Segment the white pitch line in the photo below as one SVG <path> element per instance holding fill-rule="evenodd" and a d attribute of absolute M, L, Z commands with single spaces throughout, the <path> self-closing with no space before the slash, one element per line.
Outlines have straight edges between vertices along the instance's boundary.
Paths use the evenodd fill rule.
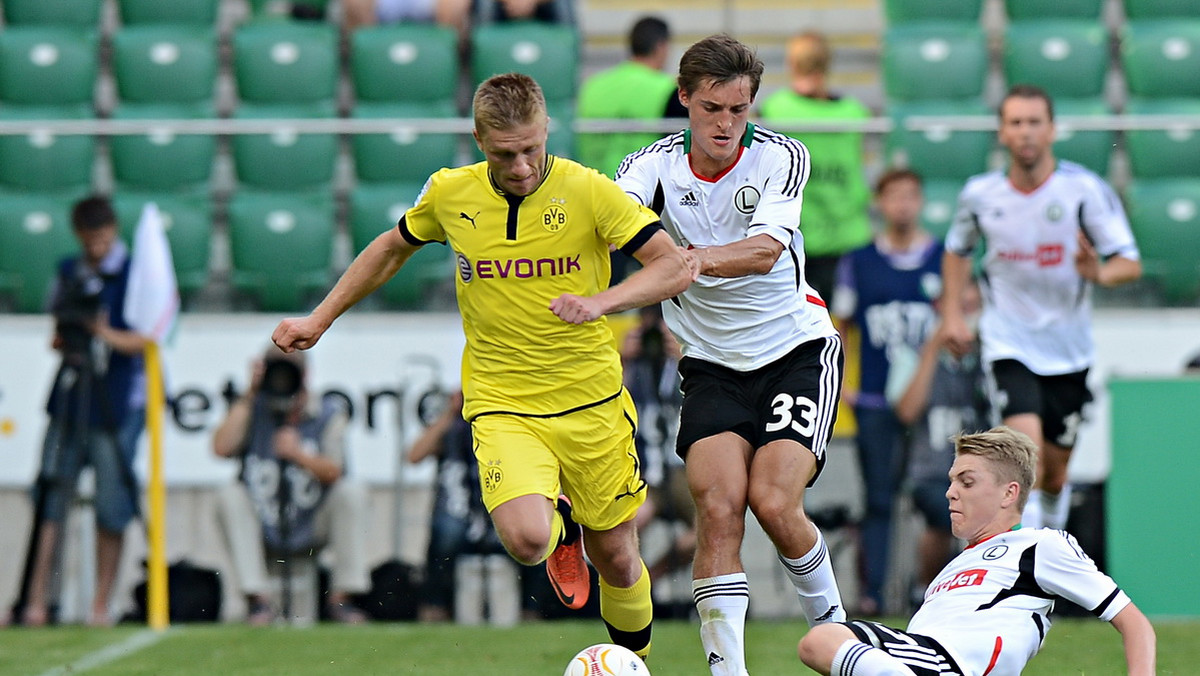
<path fill-rule="evenodd" d="M 157 643 L 167 632 L 147 629 L 133 635 L 119 643 L 108 646 L 84 656 L 68 664 L 50 669 L 38 676 L 73 676 L 114 661 Z"/>

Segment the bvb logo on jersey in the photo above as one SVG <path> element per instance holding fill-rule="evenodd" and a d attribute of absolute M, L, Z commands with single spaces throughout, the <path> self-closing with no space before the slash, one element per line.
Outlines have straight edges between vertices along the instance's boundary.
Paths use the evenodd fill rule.
<path fill-rule="evenodd" d="M 565 209 L 559 204 L 555 203 L 548 206 L 542 211 L 541 218 L 542 225 L 548 232 L 557 233 L 565 227 L 567 222 L 567 215 Z"/>
<path fill-rule="evenodd" d="M 1052 202 L 1046 207 L 1045 216 L 1050 222 L 1058 222 L 1064 217 L 1064 209 L 1062 204 L 1056 201 L 1057 202 Z"/>
<path fill-rule="evenodd" d="M 489 493 L 495 492 L 499 488 L 503 478 L 503 472 L 498 466 L 489 464 L 487 467 L 483 468 L 482 477 L 484 490 Z"/>

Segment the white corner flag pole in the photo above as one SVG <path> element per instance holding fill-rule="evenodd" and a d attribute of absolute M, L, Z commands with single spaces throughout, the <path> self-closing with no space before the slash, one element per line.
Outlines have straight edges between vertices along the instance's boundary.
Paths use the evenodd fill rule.
<path fill-rule="evenodd" d="M 150 451 L 147 491 L 148 514 L 147 519 L 148 558 L 147 565 L 147 625 L 156 630 L 165 630 L 169 623 L 167 572 L 165 545 L 166 488 L 163 473 L 163 456 L 162 441 L 165 400 L 162 362 L 159 345 L 172 329 L 179 311 L 179 295 L 163 219 L 155 204 L 149 202 L 143 209 L 134 238 L 125 304 L 125 319 L 132 329 L 149 338 L 144 350 L 146 381 L 146 422 Z"/>

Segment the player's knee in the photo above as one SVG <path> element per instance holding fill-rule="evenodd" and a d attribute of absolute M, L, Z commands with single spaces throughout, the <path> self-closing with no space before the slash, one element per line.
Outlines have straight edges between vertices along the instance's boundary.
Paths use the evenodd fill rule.
<path fill-rule="evenodd" d="M 543 562 L 550 551 L 549 533 L 545 531 L 538 532 L 538 529 L 525 527 L 506 530 L 497 529 L 502 542 L 509 553 L 515 560 L 524 565 L 531 566 Z"/>
<path fill-rule="evenodd" d="M 696 503 L 696 514 L 698 523 L 705 527 L 705 530 L 720 529 L 723 533 L 733 529 L 739 530 L 744 526 L 745 504 L 722 496 L 710 496 Z"/>
<path fill-rule="evenodd" d="M 765 489 L 758 491 L 752 491 L 750 497 L 750 508 L 758 521 L 766 527 L 772 524 L 791 522 L 798 518 L 802 513 L 800 506 L 793 497 L 780 490 Z"/>
<path fill-rule="evenodd" d="M 846 640 L 844 628 L 841 624 L 821 624 L 810 629 L 799 641 L 797 649 L 798 656 L 805 665 L 815 670 L 827 672 L 834 654 L 839 646 Z"/>

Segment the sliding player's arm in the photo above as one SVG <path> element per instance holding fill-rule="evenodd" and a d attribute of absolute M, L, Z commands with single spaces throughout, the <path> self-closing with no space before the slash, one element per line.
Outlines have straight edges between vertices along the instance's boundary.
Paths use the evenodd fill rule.
<path fill-rule="evenodd" d="M 1128 672 L 1129 676 L 1150 676 L 1156 673 L 1156 636 L 1152 625 L 1142 612 L 1132 603 L 1130 603 L 1111 620 L 1111 624 L 1119 631 L 1122 637 Z"/>

